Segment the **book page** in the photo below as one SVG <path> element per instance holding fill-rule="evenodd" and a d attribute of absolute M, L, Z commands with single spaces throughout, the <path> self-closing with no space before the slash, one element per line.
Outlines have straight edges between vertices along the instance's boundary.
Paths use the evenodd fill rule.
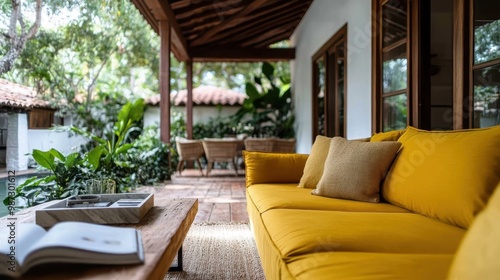
<path fill-rule="evenodd" d="M 2 255 L 0 269 L 8 269 L 11 264 L 6 262 L 15 259 L 17 266 L 22 266 L 24 260 L 29 253 L 33 244 L 47 234 L 43 228 L 35 224 L 29 223 L 16 223 L 14 228 L 12 225 L 11 227 L 7 226 L 1 229 L 0 230 L 0 254 Z M 16 270 L 20 270 L 20 267 L 16 267 Z"/>
<path fill-rule="evenodd" d="M 38 250 L 51 247 L 61 247 L 107 254 L 132 254 L 138 252 L 138 249 L 136 229 L 132 228 L 118 227 L 79 222 L 61 222 L 52 227 L 45 236 L 34 245 L 31 249 L 32 252 Z M 79 253 L 75 252 L 75 258 Z"/>

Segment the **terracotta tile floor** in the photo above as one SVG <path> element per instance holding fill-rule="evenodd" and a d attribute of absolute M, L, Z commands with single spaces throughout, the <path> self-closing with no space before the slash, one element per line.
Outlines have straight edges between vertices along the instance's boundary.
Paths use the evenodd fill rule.
<path fill-rule="evenodd" d="M 233 170 L 213 170 L 209 177 L 201 177 L 198 170 L 189 169 L 183 171 L 181 177 L 177 174 L 173 176 L 171 180 L 153 187 L 141 187 L 138 191 L 155 192 L 155 199 L 188 197 L 186 198 L 198 198 L 199 206 L 195 222 L 248 222 L 248 217 L 246 209 L 245 184 L 244 185 L 245 178 L 242 170 L 236 178 Z"/>

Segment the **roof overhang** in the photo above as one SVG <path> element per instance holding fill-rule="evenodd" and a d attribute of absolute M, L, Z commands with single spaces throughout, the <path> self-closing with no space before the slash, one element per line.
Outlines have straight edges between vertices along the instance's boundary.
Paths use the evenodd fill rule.
<path fill-rule="evenodd" d="M 311 4 L 312 0 L 238 0 L 216 1 L 202 0 L 198 1 L 188 0 L 131 0 L 152 28 L 159 34 L 159 21 L 169 21 L 171 28 L 172 51 L 176 58 L 181 61 L 213 62 L 232 61 L 245 62 L 291 60 L 295 58 L 295 48 L 269 48 L 272 44 L 289 39 L 295 29 Z"/>

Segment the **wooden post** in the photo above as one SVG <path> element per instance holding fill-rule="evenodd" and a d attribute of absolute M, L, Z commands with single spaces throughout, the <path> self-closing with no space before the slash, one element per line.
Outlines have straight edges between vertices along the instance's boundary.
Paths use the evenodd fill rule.
<path fill-rule="evenodd" d="M 170 25 L 168 20 L 162 20 L 159 22 L 160 44 L 160 82 L 160 131 L 161 141 L 167 144 L 170 143 L 170 62 L 171 40 L 171 34 Z"/>
<path fill-rule="evenodd" d="M 186 60 L 187 82 L 187 100 L 185 105 L 186 107 L 186 122 L 187 138 L 189 139 L 193 139 L 193 75 L 192 77 L 193 71 L 193 64 L 192 60 L 188 60 L 187 62 Z"/>

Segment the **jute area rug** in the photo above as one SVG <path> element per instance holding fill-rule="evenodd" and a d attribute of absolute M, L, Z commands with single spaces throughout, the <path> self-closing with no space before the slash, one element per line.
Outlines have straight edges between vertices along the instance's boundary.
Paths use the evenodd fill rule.
<path fill-rule="evenodd" d="M 182 279 L 205 280 L 226 279 L 231 280 L 236 279 L 261 280 L 265 279 L 260 262 L 260 260 L 249 225 L 244 223 L 208 223 L 204 224 L 193 224 L 190 229 L 185 239 L 183 246 L 183 255 L 184 271 L 180 272 L 168 272 L 165 279 L 172 280 Z"/>

